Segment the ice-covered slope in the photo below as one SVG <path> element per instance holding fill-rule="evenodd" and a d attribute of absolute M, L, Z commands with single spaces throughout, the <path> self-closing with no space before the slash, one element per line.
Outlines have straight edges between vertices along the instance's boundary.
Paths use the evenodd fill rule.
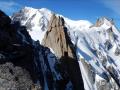
<path fill-rule="evenodd" d="M 83 74 L 84 82 L 88 84 L 86 84 L 85 88 L 87 88 L 87 90 L 93 90 L 95 89 L 100 90 L 97 88 L 103 88 L 104 86 L 104 90 L 112 90 L 110 89 L 116 90 L 120 84 L 119 82 L 120 72 L 119 73 L 120 67 L 119 69 L 120 63 L 120 51 L 119 47 L 120 43 L 120 34 L 118 30 L 115 27 L 111 21 L 106 19 L 107 18 L 101 18 L 99 22 L 96 22 L 101 24 L 99 26 L 95 26 L 95 25 L 86 30 L 82 31 L 75 31 L 73 34 L 72 29 L 70 32 L 71 38 L 76 45 L 77 47 L 77 54 L 80 61 L 79 60 L 80 66 L 81 68 L 84 73 Z M 91 82 L 89 76 L 84 75 L 87 74 L 89 70 L 91 70 L 91 76 L 92 74 L 94 78 L 93 79 L 94 83 L 90 84 L 87 83 L 89 82 Z M 85 70 L 85 66 L 86 67 L 84 64 L 85 62 L 90 66 L 93 68 L 91 69 L 88 68 L 88 71 Z M 104 85 L 102 86 L 100 85 L 103 81 Z M 108 84 L 109 82 L 109 86 Z M 116 83 L 118 84 L 115 84 Z"/>
<path fill-rule="evenodd" d="M 86 29 L 87 30 L 92 24 L 92 23 L 86 20 L 77 20 L 77 21 L 69 19 L 64 17 L 64 19 L 66 23 L 67 28 L 71 29 L 72 31 L 81 30 L 82 30 L 82 31 Z"/>
<path fill-rule="evenodd" d="M 78 58 L 78 62 L 81 68 L 81 70 L 84 82 L 85 90 L 118 90 L 115 88 L 119 88 L 120 84 L 120 57 L 120 34 L 119 32 L 113 23 L 113 21 L 103 17 L 103 18 L 98 19 L 95 25 L 94 25 L 88 21 L 84 20 L 80 20 L 76 21 L 68 19 L 61 15 L 60 16 L 64 18 L 66 27 L 67 27 L 67 31 L 70 37 L 73 44 L 75 45 L 76 49 L 76 53 Z M 44 8 L 40 9 L 35 9 L 27 7 L 25 7 L 20 11 L 12 16 L 13 21 L 20 21 L 22 25 L 24 25 L 26 26 L 28 31 L 32 38 L 33 39 L 36 41 L 37 39 L 41 43 L 48 28 L 48 25 L 51 17 L 53 13 L 49 10 Z M 55 15 L 58 16 L 59 16 L 59 14 Z M 52 51 L 52 49 L 50 46 L 49 49 L 50 47 Z"/>

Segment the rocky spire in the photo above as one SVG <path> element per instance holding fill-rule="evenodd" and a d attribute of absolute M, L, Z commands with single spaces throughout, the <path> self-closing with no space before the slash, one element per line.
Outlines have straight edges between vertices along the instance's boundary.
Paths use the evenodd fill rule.
<path fill-rule="evenodd" d="M 61 17 L 56 17 L 54 13 L 53 16 L 52 16 L 48 27 L 48 31 L 47 31 L 43 41 L 43 45 L 44 45 L 53 49 L 53 51 L 55 51 L 56 56 L 60 58 L 65 55 L 64 54 L 66 51 L 70 57 L 75 58 L 75 53 L 73 49 L 74 49 L 74 48 L 69 37 L 67 33 L 67 29 L 64 25 L 65 23 L 63 18 Z"/>
<path fill-rule="evenodd" d="M 60 68 L 61 69 L 62 69 L 62 75 L 64 75 L 63 73 L 66 72 L 68 73 L 68 77 L 69 77 L 72 83 L 75 90 L 84 90 L 83 82 L 80 70 L 79 65 L 77 61 L 75 50 L 74 46 L 73 45 L 67 32 L 67 28 L 65 27 L 65 23 L 63 18 L 59 16 L 58 18 L 55 14 L 53 14 L 49 23 L 48 30 L 46 33 L 46 34 L 43 40 L 43 45 L 47 47 L 52 48 L 55 53 L 55 55 L 59 58 L 61 63 Z"/>

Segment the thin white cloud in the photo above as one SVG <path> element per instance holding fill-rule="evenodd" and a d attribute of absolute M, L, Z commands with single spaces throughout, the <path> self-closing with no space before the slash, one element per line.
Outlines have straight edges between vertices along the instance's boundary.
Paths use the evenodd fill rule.
<path fill-rule="evenodd" d="M 0 1 L 0 9 L 7 12 L 7 11 L 10 12 L 14 12 L 16 7 L 20 7 L 21 6 L 17 3 L 13 1 Z"/>
<path fill-rule="evenodd" d="M 108 8 L 112 10 L 118 14 L 120 15 L 120 0 L 101 0 L 102 3 Z"/>

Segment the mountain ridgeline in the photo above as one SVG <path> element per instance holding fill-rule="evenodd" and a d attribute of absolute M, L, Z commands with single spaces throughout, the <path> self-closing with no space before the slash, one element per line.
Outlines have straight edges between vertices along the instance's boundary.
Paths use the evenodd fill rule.
<path fill-rule="evenodd" d="M 10 90 L 120 90 L 120 35 L 119 31 L 115 26 L 112 20 L 103 17 L 97 20 L 96 24 L 92 24 L 91 22 L 84 20 L 79 20 L 77 21 L 71 20 L 61 15 L 55 13 L 45 8 L 40 9 L 36 9 L 28 7 L 26 7 L 15 13 L 10 17 L 5 14 L 4 12 L 0 11 L 0 70 L 0 90 L 5 90 L 3 89 Z"/>

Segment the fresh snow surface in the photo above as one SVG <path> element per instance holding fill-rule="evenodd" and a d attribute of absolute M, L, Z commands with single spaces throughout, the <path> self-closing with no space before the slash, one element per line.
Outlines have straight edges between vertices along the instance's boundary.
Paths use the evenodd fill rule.
<path fill-rule="evenodd" d="M 118 82 L 120 82 L 120 78 L 119 80 L 120 74 L 120 54 L 116 55 L 115 53 L 117 49 L 119 53 L 120 51 L 120 34 L 119 32 L 113 24 L 108 20 L 104 18 L 103 20 L 104 20 L 102 25 L 98 27 L 94 26 L 87 29 L 83 29 L 83 31 L 81 30 L 77 30 L 73 31 L 73 29 L 69 28 L 69 31 L 71 39 L 73 42 L 77 47 L 77 52 L 78 58 L 82 58 L 88 63 L 91 65 L 96 75 L 95 81 L 98 82 L 103 80 L 100 79 L 104 79 L 107 80 L 107 79 L 110 75 L 110 73 L 113 73 L 114 77 L 111 78 L 117 78 L 118 80 Z M 86 90 L 93 90 L 94 89 L 90 89 L 90 87 L 93 87 L 87 82 L 89 82 L 86 75 L 84 74 L 85 72 L 85 68 L 82 67 L 82 64 L 80 64 L 81 70 L 82 74 L 83 72 L 83 77 L 85 88 L 87 88 Z M 96 86 L 94 84 L 93 86 L 95 90 L 96 90 Z M 111 85 L 114 86 L 112 81 Z M 112 71 L 108 71 L 108 69 L 110 70 Z M 87 80 L 87 81 L 85 80 L 86 78 Z M 88 89 L 88 85 L 89 87 L 89 89 Z M 112 90 L 112 88 L 110 89 Z M 111 69 L 112 68 L 114 69 Z"/>

